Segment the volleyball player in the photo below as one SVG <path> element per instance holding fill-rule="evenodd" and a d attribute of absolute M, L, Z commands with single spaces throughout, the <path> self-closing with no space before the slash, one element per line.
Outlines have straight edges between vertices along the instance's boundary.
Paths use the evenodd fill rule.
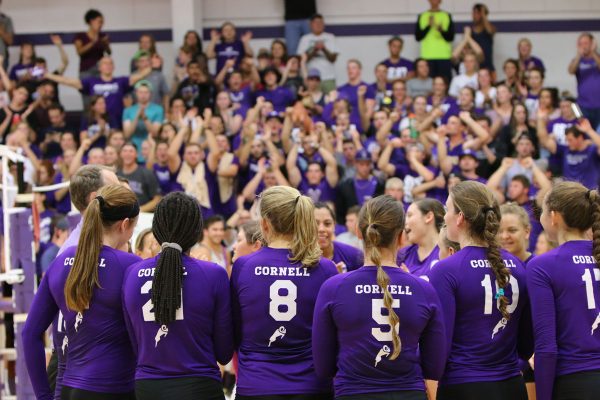
<path fill-rule="evenodd" d="M 126 268 L 142 259 L 137 256 L 118 250 L 125 247 L 132 235 L 139 212 L 139 205 L 133 192 L 120 185 L 109 185 L 100 189 L 85 211 L 81 233 L 78 245 L 67 249 L 55 259 L 42 281 L 35 297 L 23 331 L 25 359 L 34 390 L 38 399 L 54 399 L 45 371 L 46 361 L 42 336 L 59 310 L 64 318 L 58 325 L 66 327 L 66 335 L 58 351 L 68 354 L 62 382 L 61 399 L 69 400 L 124 399 L 135 399 L 134 387 L 135 358 L 127 333 L 121 307 L 121 287 Z"/>
<path fill-rule="evenodd" d="M 442 260 L 454 254 L 460 250 L 460 244 L 457 242 L 449 240 L 447 236 L 447 229 L 445 225 L 440 229 L 438 240 L 439 256 L 439 260 Z"/>
<path fill-rule="evenodd" d="M 426 399 L 424 378 L 437 380 L 441 377 L 446 359 L 445 333 L 440 301 L 433 287 L 426 281 L 403 271 L 395 262 L 404 223 L 404 213 L 402 205 L 390 196 L 380 196 L 365 203 L 359 215 L 359 234 L 365 242 L 365 266 L 355 271 L 331 278 L 321 288 L 316 302 L 313 329 L 313 354 L 317 373 L 324 377 L 335 377 L 335 397 L 341 399 L 355 400 L 370 399 L 409 400 Z"/>
<path fill-rule="evenodd" d="M 152 226 L 152 232 L 161 246 L 162 252 L 155 257 L 136 264 L 129 269 L 123 282 L 123 304 L 128 331 L 137 354 L 136 383 L 136 395 L 138 400 L 154 400 L 172 398 L 179 400 L 203 399 L 210 400 L 224 399 L 218 362 L 224 365 L 230 361 L 233 353 L 233 337 L 228 276 L 223 268 L 213 263 L 193 259 L 188 254 L 202 230 L 202 218 L 199 204 L 195 199 L 181 192 L 173 192 L 162 199 L 156 208 Z"/>
<path fill-rule="evenodd" d="M 532 253 L 528 251 L 529 243 L 529 238 L 531 231 L 531 223 L 528 215 L 524 208 L 515 203 L 507 203 L 500 206 L 501 216 L 501 220 L 498 235 L 499 241 L 502 248 L 521 260 L 524 265 L 533 257 Z"/>
<path fill-rule="evenodd" d="M 236 261 L 240 257 L 256 252 L 262 247 L 262 238 L 260 230 L 260 224 L 256 221 L 248 221 L 239 227 L 236 241 L 233 246 L 233 254 L 232 261 Z"/>
<path fill-rule="evenodd" d="M 485 185 L 474 181 L 464 181 L 453 187 L 446 203 L 447 210 L 445 220 L 449 239 L 460 243 L 461 250 L 452 256 L 439 262 L 429 275 L 430 280 L 441 299 L 447 332 L 447 342 L 450 353 L 444 374 L 439 384 L 437 399 L 486 400 L 526 399 L 527 395 L 518 362 L 518 349 L 522 359 L 528 359 L 532 352 L 531 327 L 524 267 L 519 259 L 499 248 L 497 234 L 500 223 L 500 210 L 493 194 Z"/>
<path fill-rule="evenodd" d="M 542 209 L 541 222 L 549 239 L 558 243 L 558 247 L 531 260 L 527 268 L 528 287 L 530 291 L 535 335 L 535 375 L 537 400 L 555 400 L 571 399 L 586 400 L 597 399 L 600 392 L 600 273 L 598 266 L 600 259 L 600 197 L 597 190 L 589 190 L 580 184 L 572 182 L 563 182 L 556 185 L 546 197 Z M 586 232 L 591 228 L 593 232 L 593 241 L 586 240 Z"/>
<path fill-rule="evenodd" d="M 322 257 L 317 240 L 317 229 L 312 200 L 290 187 L 276 186 L 267 189 L 262 194 L 259 205 L 261 230 L 268 245 L 254 253 L 237 259 L 233 267 L 231 279 L 232 303 L 236 345 L 239 362 L 236 400 L 257 399 L 273 400 L 278 399 L 318 400 L 332 398 L 332 383 L 330 379 L 320 379 L 315 375 L 311 343 L 312 319 L 315 301 L 320 287 L 326 279 L 338 273 L 332 262 Z"/>
<path fill-rule="evenodd" d="M 335 215 L 330 206 L 322 202 L 315 203 L 315 218 L 317 223 L 318 243 L 324 257 L 333 261 L 336 265 L 339 272 L 345 272 L 355 270 L 359 268 L 363 265 L 363 255 L 362 251 L 352 246 L 334 240 L 335 232 Z"/>
<path fill-rule="evenodd" d="M 419 276 L 424 276 L 428 274 L 433 266 L 439 261 L 439 253 L 438 240 L 439 232 L 444 223 L 444 207 L 438 200 L 426 198 L 414 202 L 407 208 L 405 232 L 407 240 L 411 243 L 408 247 L 402 248 L 399 252 L 397 258 L 398 265 L 404 264 L 410 273 Z"/>

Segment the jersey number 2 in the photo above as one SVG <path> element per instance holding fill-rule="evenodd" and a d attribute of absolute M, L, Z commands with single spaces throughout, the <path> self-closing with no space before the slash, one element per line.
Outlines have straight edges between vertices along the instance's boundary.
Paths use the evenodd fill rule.
<path fill-rule="evenodd" d="M 150 298 L 142 307 L 144 321 L 149 322 L 155 322 L 155 314 L 153 310 L 153 304 Z M 152 281 L 147 281 L 141 288 L 141 294 L 148 294 L 152 287 Z M 183 307 L 183 296 L 182 298 L 181 306 L 176 310 L 176 320 L 184 320 Z"/>

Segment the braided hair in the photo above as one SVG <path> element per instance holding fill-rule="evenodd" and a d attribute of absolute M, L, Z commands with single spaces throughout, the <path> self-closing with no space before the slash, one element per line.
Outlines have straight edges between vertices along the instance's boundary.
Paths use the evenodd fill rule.
<path fill-rule="evenodd" d="M 181 192 L 173 192 L 164 197 L 157 206 L 152 225 L 152 231 L 162 250 L 157 260 L 152 285 L 152 302 L 154 306 L 156 322 L 161 325 L 166 325 L 175 320 L 177 309 L 181 307 L 183 273 L 182 252 L 186 253 L 197 241 L 202 232 L 202 218 L 199 205 L 196 199 Z M 177 244 L 181 249 L 176 248 Z"/>

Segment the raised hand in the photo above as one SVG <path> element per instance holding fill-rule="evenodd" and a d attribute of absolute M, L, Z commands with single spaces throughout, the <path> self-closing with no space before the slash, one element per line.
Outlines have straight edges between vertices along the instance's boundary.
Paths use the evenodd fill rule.
<path fill-rule="evenodd" d="M 252 31 L 246 31 L 241 37 L 242 42 L 247 43 L 252 39 L 253 35 Z"/>
<path fill-rule="evenodd" d="M 57 34 L 51 34 L 50 37 L 51 41 L 54 45 L 58 46 L 63 44 L 61 36 Z"/>

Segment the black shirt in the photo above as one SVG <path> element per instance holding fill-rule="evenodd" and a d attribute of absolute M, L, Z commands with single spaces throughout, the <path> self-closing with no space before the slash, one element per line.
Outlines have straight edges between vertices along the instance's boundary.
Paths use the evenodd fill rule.
<path fill-rule="evenodd" d="M 297 20 L 308 19 L 316 13 L 316 0 L 285 0 L 285 20 Z"/>

